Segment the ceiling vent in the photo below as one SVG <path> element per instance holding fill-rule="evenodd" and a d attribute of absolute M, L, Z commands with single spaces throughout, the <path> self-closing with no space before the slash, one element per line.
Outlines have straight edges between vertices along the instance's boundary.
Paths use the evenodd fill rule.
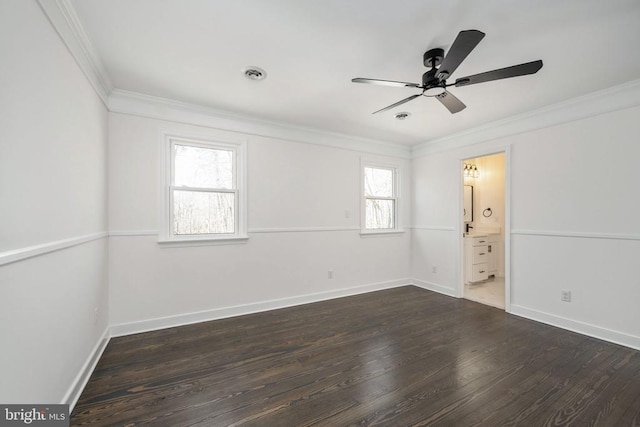
<path fill-rule="evenodd" d="M 248 66 L 250 67 L 245 67 L 243 70 L 244 75 L 249 79 L 254 80 L 261 80 L 265 79 L 267 74 L 266 73 L 263 69 L 259 68 L 260 67 Z"/>
<path fill-rule="evenodd" d="M 398 112 L 400 113 L 396 113 L 394 117 L 398 120 L 403 120 L 408 119 L 411 115 L 411 113 L 407 112 Z"/>

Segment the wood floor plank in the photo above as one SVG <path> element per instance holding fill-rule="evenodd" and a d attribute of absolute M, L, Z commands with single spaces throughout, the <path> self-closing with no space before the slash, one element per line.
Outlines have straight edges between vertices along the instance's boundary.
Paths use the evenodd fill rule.
<path fill-rule="evenodd" d="M 457 419 L 465 425 L 494 425 L 509 426 L 526 424 L 539 425 L 544 425 L 545 421 L 536 419 L 536 414 L 552 412 L 547 408 L 559 399 L 565 401 L 568 387 L 565 382 L 567 377 L 578 373 L 606 360 L 615 354 L 615 350 L 594 343 L 586 342 L 569 353 L 563 348 L 549 348 L 542 357 L 525 366 L 506 383 L 502 384 L 502 390 L 497 389 L 476 401 L 473 407 L 468 408 L 467 415 Z"/>
<path fill-rule="evenodd" d="M 344 298 L 112 339 L 72 414 L 71 425 L 253 426 L 442 425 L 603 425 L 634 425 L 640 417 L 640 352 L 506 314 L 500 310 L 409 286 Z"/>

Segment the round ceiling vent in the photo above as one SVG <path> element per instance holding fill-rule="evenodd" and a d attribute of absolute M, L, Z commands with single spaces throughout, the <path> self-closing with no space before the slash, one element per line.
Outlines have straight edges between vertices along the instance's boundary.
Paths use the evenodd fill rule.
<path fill-rule="evenodd" d="M 262 80 L 267 77 L 265 76 L 267 75 L 265 71 L 259 67 L 249 66 L 250 67 L 245 67 L 243 70 L 244 75 L 248 78 L 252 80 Z"/>
<path fill-rule="evenodd" d="M 398 120 L 404 120 L 410 117 L 411 115 L 411 113 L 407 112 L 400 112 L 398 113 L 397 113 L 393 116 Z"/>

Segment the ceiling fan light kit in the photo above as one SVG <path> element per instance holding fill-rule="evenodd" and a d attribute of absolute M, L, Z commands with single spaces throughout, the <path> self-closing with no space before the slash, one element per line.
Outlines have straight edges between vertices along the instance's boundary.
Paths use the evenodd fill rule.
<path fill-rule="evenodd" d="M 542 60 L 538 60 L 456 79 L 454 83 L 447 84 L 447 80 L 485 36 L 483 32 L 476 30 L 460 31 L 446 56 L 442 48 L 431 49 L 424 53 L 423 58 L 424 67 L 431 68 L 422 75 L 422 84 L 385 80 L 362 78 L 353 78 L 352 82 L 398 87 L 406 87 L 422 89 L 422 93 L 416 94 L 374 112 L 374 114 L 389 110 L 421 96 L 436 98 L 453 114 L 461 111 L 466 108 L 465 104 L 447 90 L 447 87 L 454 86 L 459 87 L 496 80 L 526 75 L 534 74 L 542 68 Z"/>

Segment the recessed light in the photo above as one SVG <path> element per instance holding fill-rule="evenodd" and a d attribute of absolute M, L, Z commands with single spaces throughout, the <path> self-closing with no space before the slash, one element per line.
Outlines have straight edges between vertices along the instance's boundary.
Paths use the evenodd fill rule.
<path fill-rule="evenodd" d="M 400 112 L 398 113 L 397 113 L 393 116 L 398 120 L 404 120 L 410 117 L 411 115 L 411 113 L 407 112 Z"/>
<path fill-rule="evenodd" d="M 253 66 L 250 66 L 246 67 L 242 70 L 244 75 L 248 78 L 252 80 L 262 80 L 266 78 L 267 72 L 262 69 L 258 67 Z"/>

